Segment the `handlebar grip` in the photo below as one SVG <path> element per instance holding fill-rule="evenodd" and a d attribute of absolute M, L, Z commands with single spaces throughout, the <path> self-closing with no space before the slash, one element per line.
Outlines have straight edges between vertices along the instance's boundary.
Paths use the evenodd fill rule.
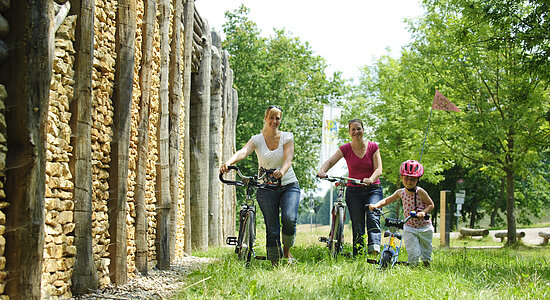
<path fill-rule="evenodd" d="M 225 184 L 232 185 L 242 185 L 242 182 L 238 181 L 232 181 L 223 179 L 224 173 L 220 173 L 219 176 L 220 181 Z M 230 170 L 234 170 L 238 172 L 238 167 L 230 165 L 228 168 Z"/>

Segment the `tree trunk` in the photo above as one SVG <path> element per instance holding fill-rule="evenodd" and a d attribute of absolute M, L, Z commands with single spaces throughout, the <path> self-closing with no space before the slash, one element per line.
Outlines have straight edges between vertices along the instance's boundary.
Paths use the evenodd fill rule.
<path fill-rule="evenodd" d="M 54 50 L 54 38 L 53 25 L 54 13 L 52 1 L 29 1 L 20 0 L 11 2 L 11 8 L 4 14 L 11 28 L 5 40 L 11 49 L 9 60 L 5 64 L 8 70 L 2 69 L 1 75 L 6 85 L 8 96 L 6 101 L 7 151 L 5 175 L 6 179 L 5 186 L 6 200 L 11 204 L 6 209 L 5 255 L 6 259 L 6 270 L 9 275 L 7 279 L 4 293 L 13 299 L 40 299 L 44 246 L 44 204 L 46 177 L 45 172 L 46 157 L 45 156 L 46 130 Z"/>
<path fill-rule="evenodd" d="M 210 98 L 211 64 L 211 36 L 207 20 L 203 20 L 202 33 L 204 36 L 203 52 L 198 74 L 193 74 L 192 83 L 192 91 L 190 117 L 190 133 L 189 131 L 191 152 L 191 168 L 193 175 L 190 182 L 191 188 L 191 219 L 193 231 L 192 232 L 192 248 L 199 250 L 206 250 L 208 247 L 208 211 L 209 153 Z"/>
<path fill-rule="evenodd" d="M 221 162 L 221 150 L 220 146 L 221 138 L 221 113 L 222 91 L 222 82 L 223 84 L 221 57 L 221 40 L 217 32 L 212 31 L 212 76 L 210 118 L 210 148 L 209 163 L 210 167 L 209 174 L 209 194 L 208 198 L 209 202 L 209 238 L 208 240 L 209 246 L 218 247 L 222 239 L 220 227 L 220 220 L 221 204 L 220 200 L 221 184 L 219 180 L 219 166 Z"/>
<path fill-rule="evenodd" d="M 500 193 L 498 201 L 495 205 L 491 214 L 490 221 L 490 225 L 488 226 L 492 227 L 496 226 L 496 218 L 498 215 L 498 213 L 501 203 L 506 203 L 505 195 L 506 187 L 506 180 L 503 176 L 500 179 L 501 184 L 500 187 Z"/>
<path fill-rule="evenodd" d="M 514 185 L 514 159 L 511 154 L 514 150 L 514 132 L 512 128 L 508 134 L 508 153 L 506 158 L 507 166 L 505 170 L 506 174 L 507 188 L 507 219 L 508 239 L 507 244 L 511 245 L 516 243 L 516 229 L 515 208 Z"/>
<path fill-rule="evenodd" d="M 119 0 L 117 10 L 116 35 L 115 39 L 117 55 L 115 69 L 115 79 L 113 95 L 113 107 L 114 111 L 113 124 L 113 139 L 111 143 L 111 162 L 109 170 L 109 186 L 110 190 L 108 202 L 109 214 L 109 233 L 111 240 L 109 251 L 110 263 L 109 268 L 111 281 L 118 285 L 127 283 L 127 228 L 126 224 L 127 212 L 127 183 L 129 158 L 130 120 L 130 111 L 132 99 L 134 66 L 136 21 L 136 0 Z"/>
<path fill-rule="evenodd" d="M 478 201 L 476 196 L 472 201 L 472 206 L 470 211 L 471 215 L 469 227 L 472 228 L 474 228 L 477 217 L 477 211 Z"/>
<path fill-rule="evenodd" d="M 92 212 L 92 177 L 91 146 L 91 127 L 92 119 L 91 115 L 92 99 L 92 79 L 94 24 L 95 1 L 91 0 L 73 1 L 73 8 L 77 14 L 76 40 L 75 81 L 74 97 L 70 105 L 71 115 L 71 130 L 75 135 L 70 144 L 74 145 L 74 153 L 70 161 L 70 170 L 74 177 L 74 218 L 75 222 L 74 239 L 76 250 L 75 263 L 71 288 L 74 295 L 86 294 L 91 289 L 97 289 L 99 283 L 93 255 Z"/>
<path fill-rule="evenodd" d="M 152 66 L 152 45 L 156 18 L 157 4 L 157 0 L 146 0 L 144 4 L 144 23 L 142 27 L 142 52 L 140 76 L 139 80 L 141 93 L 140 102 L 140 116 L 138 126 L 138 147 L 136 170 L 136 181 L 135 192 L 136 214 L 135 222 L 136 230 L 135 234 L 136 248 L 136 268 L 141 274 L 146 275 L 148 271 L 148 248 L 147 236 L 148 226 L 145 194 L 148 150 L 149 136 L 150 93 Z"/>
<path fill-rule="evenodd" d="M 184 176 L 185 189 L 184 194 L 184 207 L 185 211 L 184 228 L 184 251 L 187 253 L 191 253 L 191 227 L 190 182 L 191 178 L 190 165 L 190 135 L 189 131 L 190 127 L 191 85 L 191 69 L 193 38 L 194 10 L 194 0 L 186 0 L 184 10 L 184 52 L 183 95 L 184 107 L 185 111 L 184 118 L 184 156 L 183 158 L 185 171 Z"/>
<path fill-rule="evenodd" d="M 157 136 L 159 151 L 159 161 L 157 164 L 157 178 L 156 183 L 157 229 L 156 233 L 157 267 L 162 270 L 170 268 L 170 243 L 169 239 L 170 235 L 169 221 L 171 205 L 170 184 L 169 153 L 169 52 L 170 48 L 169 39 L 170 9 L 170 0 L 162 0 L 159 2 L 160 18 L 160 54 L 161 58 L 160 71 L 159 112 L 159 116 Z"/>
<path fill-rule="evenodd" d="M 177 227 L 177 217 L 179 198 L 179 159 L 180 127 L 179 120 L 182 97 L 181 55 L 181 39 L 183 4 L 182 0 L 174 0 L 174 15 L 172 23 L 173 28 L 172 32 L 171 51 L 170 70 L 169 81 L 171 84 L 169 99 L 170 97 L 169 110 L 169 153 L 171 206 L 170 223 L 170 258 L 175 258 L 176 237 Z"/>

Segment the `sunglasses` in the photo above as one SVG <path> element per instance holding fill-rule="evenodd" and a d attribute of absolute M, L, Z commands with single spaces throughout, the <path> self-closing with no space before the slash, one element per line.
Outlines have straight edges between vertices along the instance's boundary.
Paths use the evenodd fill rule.
<path fill-rule="evenodd" d="M 275 108 L 281 111 L 281 112 L 283 111 L 282 108 L 281 108 L 277 105 L 270 105 L 267 110 L 269 110 Z"/>

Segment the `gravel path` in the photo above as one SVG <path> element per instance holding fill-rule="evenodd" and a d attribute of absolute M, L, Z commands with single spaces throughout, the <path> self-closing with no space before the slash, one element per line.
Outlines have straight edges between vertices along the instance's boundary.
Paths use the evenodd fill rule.
<path fill-rule="evenodd" d="M 201 267 L 214 261 L 216 259 L 210 258 L 195 257 L 189 256 L 173 262 L 170 270 L 160 270 L 156 269 L 150 270 L 146 276 L 138 275 L 128 280 L 127 284 L 119 286 L 110 286 L 95 291 L 91 291 L 90 294 L 76 297 L 72 299 L 113 299 L 122 300 L 151 299 L 165 299 L 173 295 L 185 287 L 186 283 L 182 282 L 182 278 Z"/>

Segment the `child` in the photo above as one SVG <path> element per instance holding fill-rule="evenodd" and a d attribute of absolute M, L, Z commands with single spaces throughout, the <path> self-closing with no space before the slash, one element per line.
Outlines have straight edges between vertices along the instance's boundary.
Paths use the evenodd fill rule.
<path fill-rule="evenodd" d="M 408 254 L 408 260 L 409 264 L 415 266 L 421 258 L 425 266 L 429 266 L 432 250 L 432 239 L 434 230 L 432 225 L 431 220 L 424 220 L 424 216 L 434 208 L 434 203 L 426 191 L 416 185 L 423 174 L 423 166 L 417 161 L 413 160 L 409 160 L 402 163 L 400 170 L 400 175 L 404 188 L 399 189 L 390 196 L 374 204 L 369 204 L 369 209 L 371 210 L 385 206 L 393 202 L 401 197 L 403 204 L 403 211 L 406 218 L 412 210 L 417 212 L 417 218 L 412 218 L 405 224 L 403 232 L 403 237 Z"/>

